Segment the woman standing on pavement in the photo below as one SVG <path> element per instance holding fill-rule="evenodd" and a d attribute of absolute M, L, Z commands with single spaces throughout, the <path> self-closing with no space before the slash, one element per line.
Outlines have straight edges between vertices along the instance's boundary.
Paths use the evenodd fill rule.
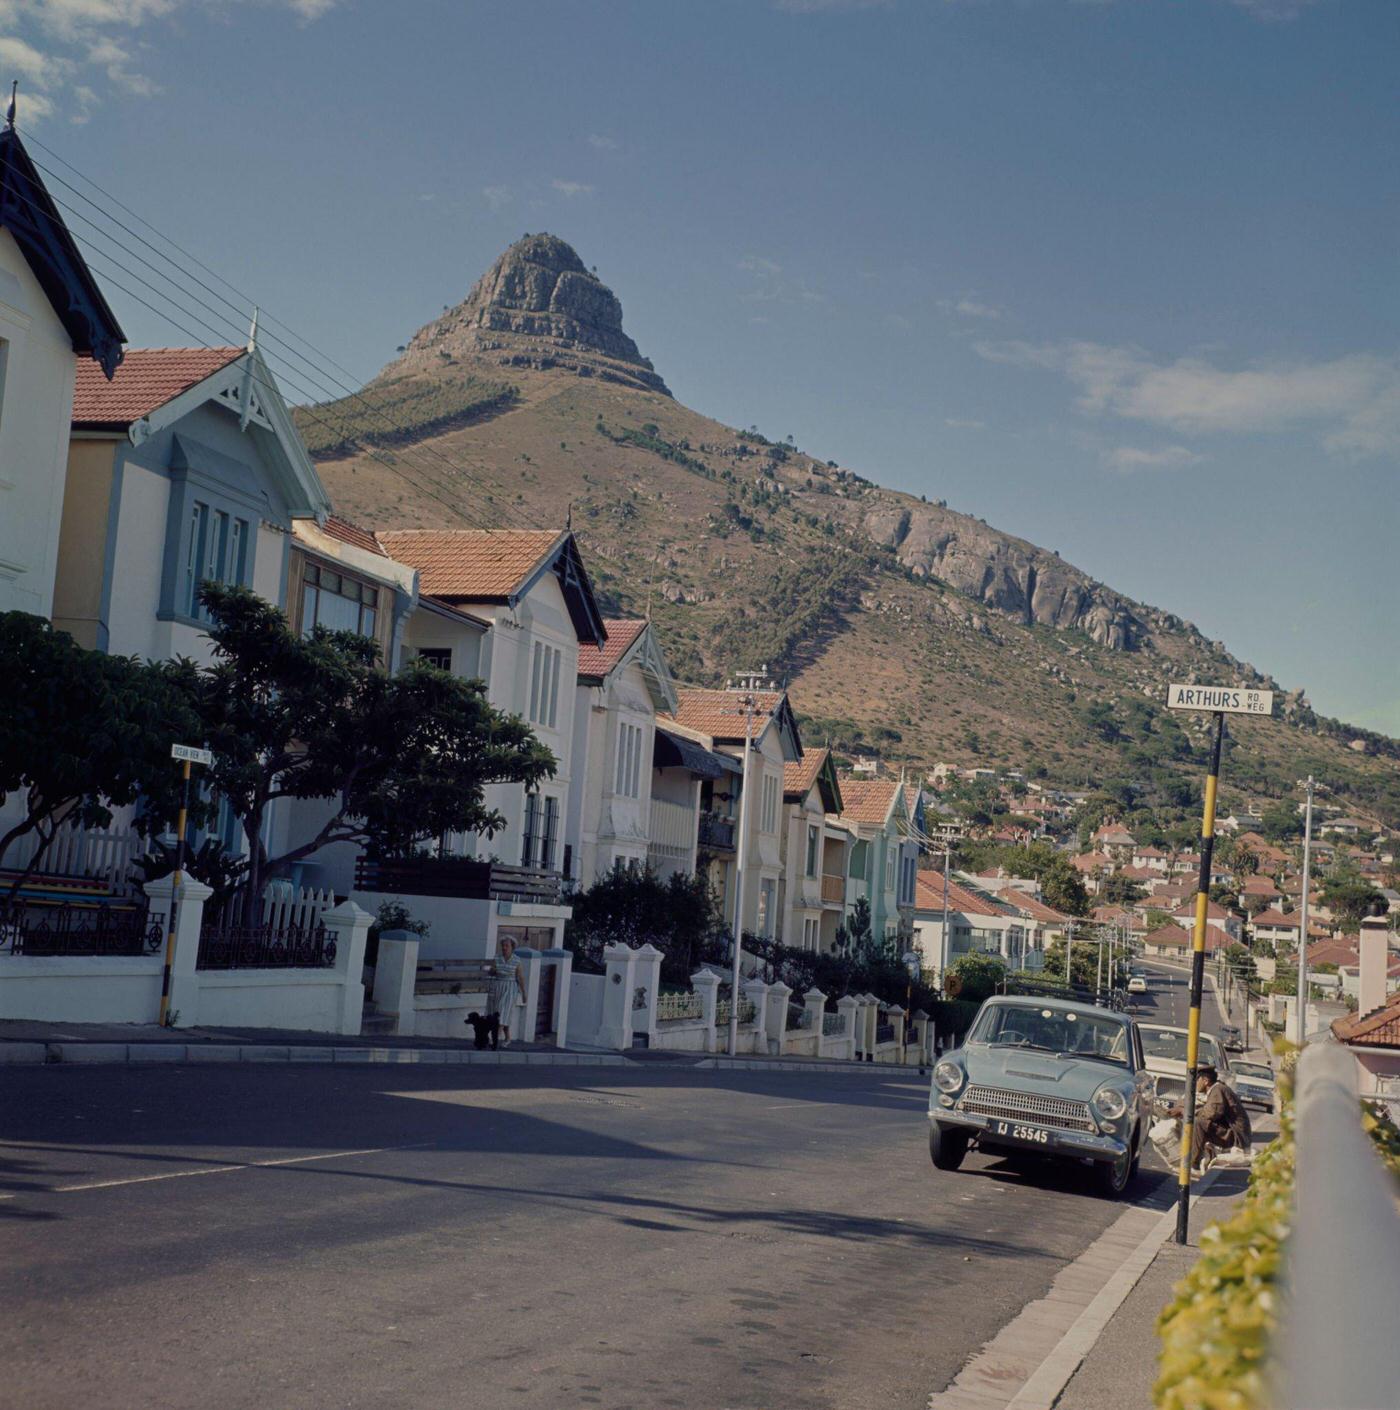
<path fill-rule="evenodd" d="M 511 1026 L 516 1006 L 525 1001 L 525 987 L 520 961 L 515 956 L 515 941 L 509 937 L 502 937 L 498 943 L 498 953 L 490 985 L 491 1008 L 498 1021 L 500 1045 L 509 1043 Z"/>

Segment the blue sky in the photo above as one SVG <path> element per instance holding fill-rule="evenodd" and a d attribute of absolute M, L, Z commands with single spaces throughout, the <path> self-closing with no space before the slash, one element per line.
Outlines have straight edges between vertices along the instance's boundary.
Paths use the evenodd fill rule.
<path fill-rule="evenodd" d="M 755 425 L 888 484 L 939 499 L 1052 549 L 1119 589 L 1188 618 L 1327 712 L 1400 735 L 1400 491 L 1400 103 L 1400 2 L 1384 0 L 720 0 L 567 3 L 542 0 L 0 0 L 0 74 L 22 78 L 21 124 L 362 378 L 371 375 L 420 324 L 457 299 L 506 244 L 528 229 L 563 235 L 623 298 L 627 327 L 682 401 L 732 424 Z M 112 299 L 136 344 L 189 341 L 115 290 Z"/>

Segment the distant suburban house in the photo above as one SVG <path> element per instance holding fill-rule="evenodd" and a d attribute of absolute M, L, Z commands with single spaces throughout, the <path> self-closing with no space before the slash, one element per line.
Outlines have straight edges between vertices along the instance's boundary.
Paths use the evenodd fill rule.
<path fill-rule="evenodd" d="M 110 379 L 122 361 L 125 337 L 11 120 L 0 131 L 0 611 L 21 611 L 47 618 L 52 615 L 64 503 L 75 380 L 79 361 L 91 367 L 98 379 Z"/>
<path fill-rule="evenodd" d="M 1266 941 L 1276 946 L 1296 947 L 1301 933 L 1301 913 L 1286 914 L 1271 907 L 1255 915 L 1251 923 L 1251 931 L 1254 939 Z"/>
<path fill-rule="evenodd" d="M 962 954 L 981 953 L 998 956 L 1014 968 L 1023 968 L 1035 927 L 1015 904 L 1021 897 L 1004 899 L 978 889 L 970 880 L 955 873 L 946 885 L 947 925 L 946 939 L 944 929 L 945 886 L 942 871 L 921 868 L 916 874 L 916 901 L 913 920 L 914 944 L 923 959 L 924 968 L 941 984 L 943 966 L 951 966 Z"/>
<path fill-rule="evenodd" d="M 273 605 L 287 607 L 294 524 L 302 519 L 325 525 L 331 504 L 260 352 L 251 347 L 131 349 L 111 379 L 90 359 L 78 365 L 54 602 L 54 620 L 82 644 L 116 654 L 209 661 L 208 618 L 196 595 L 205 580 L 248 586 Z"/>
<path fill-rule="evenodd" d="M 1241 936 L 1241 922 L 1239 917 L 1216 902 L 1208 901 L 1206 905 L 1206 923 L 1208 929 L 1216 929 L 1233 941 L 1238 941 Z M 1195 907 L 1191 906 L 1180 910 L 1175 914 L 1174 918 L 1178 924 L 1193 929 L 1195 922 Z"/>

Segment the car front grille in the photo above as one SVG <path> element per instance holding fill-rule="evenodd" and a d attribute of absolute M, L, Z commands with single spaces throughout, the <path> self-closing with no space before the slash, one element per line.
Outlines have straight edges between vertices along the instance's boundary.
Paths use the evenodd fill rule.
<path fill-rule="evenodd" d="M 1095 1132 L 1097 1128 L 1087 1103 L 1058 1097 L 975 1085 L 970 1087 L 959 1102 L 959 1107 L 968 1113 L 1076 1131 Z"/>

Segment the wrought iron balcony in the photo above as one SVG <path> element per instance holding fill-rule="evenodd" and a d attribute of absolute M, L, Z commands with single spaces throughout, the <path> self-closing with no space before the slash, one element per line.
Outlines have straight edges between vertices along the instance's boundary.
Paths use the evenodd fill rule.
<path fill-rule="evenodd" d="M 563 887 L 563 874 L 553 870 L 508 865 L 459 857 L 372 858 L 363 855 L 356 860 L 355 887 L 359 891 L 478 900 L 500 900 L 553 905 L 560 905 Z"/>
<path fill-rule="evenodd" d="M 735 851 L 735 825 L 732 819 L 726 818 L 714 813 L 705 812 L 700 815 L 699 823 L 698 840 L 700 848 L 711 851 Z"/>

